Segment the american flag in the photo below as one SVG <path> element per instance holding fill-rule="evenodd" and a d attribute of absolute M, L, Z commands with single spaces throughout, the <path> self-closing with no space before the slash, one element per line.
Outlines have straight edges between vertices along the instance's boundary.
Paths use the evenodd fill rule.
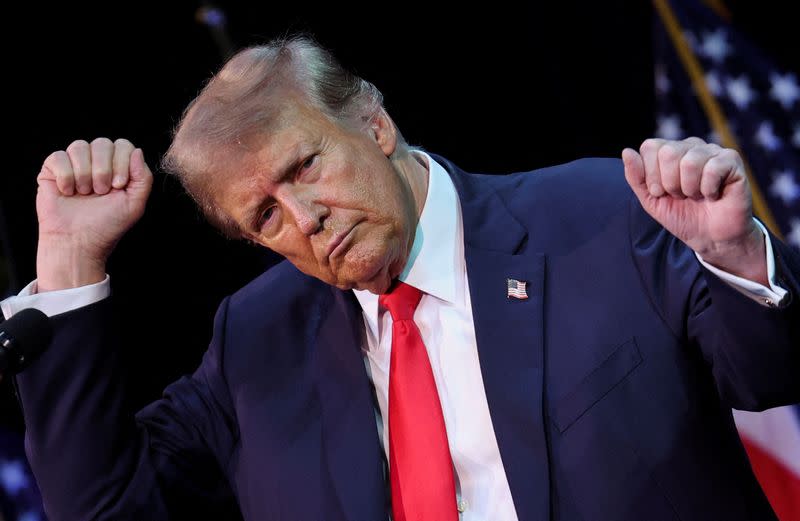
<path fill-rule="evenodd" d="M 668 139 L 680 139 L 693 135 L 738 150 L 747 164 L 757 217 L 795 249 L 800 250 L 800 86 L 796 75 L 773 64 L 768 57 L 734 28 L 724 16 L 697 0 L 654 0 L 656 19 L 654 30 L 656 109 L 656 136 Z M 736 423 L 755 472 L 776 513 L 782 521 L 797 521 L 800 517 L 800 407 L 789 406 L 758 413 L 734 412 Z"/>
<path fill-rule="evenodd" d="M 708 141 L 737 148 L 749 166 L 751 184 L 754 188 L 754 205 L 758 215 L 772 231 L 782 235 L 789 244 L 800 250 L 800 87 L 796 74 L 775 67 L 764 54 L 738 34 L 730 24 L 697 0 L 668 1 L 656 0 L 658 17 L 654 31 L 655 41 L 656 135 L 668 139 L 680 139 L 690 136 L 698 136 Z M 676 41 L 670 31 L 678 31 L 680 41 Z"/>
<path fill-rule="evenodd" d="M 507 297 L 510 298 L 523 299 L 523 300 L 528 298 L 527 294 L 526 289 L 527 282 L 521 281 L 514 279 L 509 278 L 507 281 Z"/>

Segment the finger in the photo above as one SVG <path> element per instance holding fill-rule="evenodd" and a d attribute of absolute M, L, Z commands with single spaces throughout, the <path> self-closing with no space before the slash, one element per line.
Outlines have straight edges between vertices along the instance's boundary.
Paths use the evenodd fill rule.
<path fill-rule="evenodd" d="M 681 199 L 685 199 L 685 194 L 681 191 L 680 170 L 680 162 L 683 156 L 688 149 L 688 145 L 681 142 L 668 142 L 659 148 L 657 156 L 660 174 L 660 180 L 663 188 L 670 196 Z"/>
<path fill-rule="evenodd" d="M 701 181 L 702 173 L 706 163 L 716 154 L 716 151 L 707 147 L 701 146 L 688 149 L 680 161 L 679 167 L 680 189 L 685 196 L 696 200 L 702 199 L 703 195 L 701 191 Z"/>
<path fill-rule="evenodd" d="M 701 184 L 701 193 L 706 199 L 713 200 L 719 199 L 721 193 L 721 189 L 725 176 L 723 161 L 716 156 L 707 162 L 702 173 Z"/>
<path fill-rule="evenodd" d="M 44 161 L 40 177 L 54 179 L 59 190 L 63 195 L 72 196 L 75 192 L 75 183 L 73 167 L 68 155 L 65 151 L 62 150 L 51 153 Z"/>
<path fill-rule="evenodd" d="M 124 188 L 127 184 L 129 179 L 129 174 L 130 158 L 135 148 L 131 142 L 125 139 L 119 138 L 114 143 L 113 168 L 113 179 L 112 184 L 113 188 L 120 189 Z"/>
<path fill-rule="evenodd" d="M 644 163 L 641 155 L 634 150 L 626 147 L 622 152 L 622 157 L 626 180 L 638 198 L 642 201 L 650 194 L 647 187 Z"/>
<path fill-rule="evenodd" d="M 738 165 L 731 153 L 733 152 L 726 149 L 711 158 L 705 164 L 701 176 L 701 192 L 704 197 L 711 200 L 715 200 L 719 199 L 727 179 L 734 173 Z"/>
<path fill-rule="evenodd" d="M 73 142 L 67 147 L 66 151 L 69 156 L 74 174 L 76 188 L 78 193 L 86 195 L 92 192 L 92 185 L 90 147 L 87 141 L 82 140 L 78 140 Z"/>
<path fill-rule="evenodd" d="M 661 178 L 658 161 L 658 151 L 666 140 L 653 138 L 645 140 L 640 147 L 640 154 L 643 161 L 647 187 L 651 195 L 655 197 L 659 197 L 663 196 L 665 192 L 661 183 Z"/>
<path fill-rule="evenodd" d="M 685 138 L 682 142 L 690 146 L 707 145 L 708 143 L 699 137 L 691 136 L 692 137 Z"/>
<path fill-rule="evenodd" d="M 152 173 L 144 159 L 143 151 L 139 148 L 136 148 L 130 157 L 130 180 L 127 186 L 126 190 L 130 191 L 134 193 L 143 195 L 145 198 L 149 193 L 153 179 Z"/>
<path fill-rule="evenodd" d="M 92 179 L 92 184 L 94 192 L 98 194 L 107 194 L 111 187 L 112 167 L 112 159 L 114 151 L 114 146 L 110 139 L 101 137 L 92 141 L 90 148 Z"/>

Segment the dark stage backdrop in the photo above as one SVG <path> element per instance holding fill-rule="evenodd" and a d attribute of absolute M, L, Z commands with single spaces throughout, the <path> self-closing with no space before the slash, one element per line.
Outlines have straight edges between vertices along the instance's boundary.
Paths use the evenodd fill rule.
<path fill-rule="evenodd" d="M 409 142 L 448 157 L 467 170 L 499 173 L 545 166 L 583 156 L 618 156 L 624 146 L 636 146 L 653 132 L 652 8 L 649 2 L 613 0 L 601 2 L 528 2 L 526 6 L 489 2 L 442 12 L 431 3 L 400 2 L 388 5 L 342 3 L 320 7 L 299 2 L 218 2 L 228 21 L 224 31 L 234 49 L 291 32 L 308 30 L 336 53 L 343 62 L 383 90 L 387 108 Z M 197 21 L 200 2 L 107 2 L 92 8 L 74 4 L 62 7 L 33 2 L 7 8 L 5 38 L 5 142 L 0 183 L 0 209 L 8 227 L 3 251 L 10 254 L 11 277 L 0 277 L 13 292 L 33 278 L 36 238 L 35 177 L 45 156 L 77 139 L 126 137 L 142 148 L 152 167 L 167 147 L 171 128 L 209 74 L 220 66 L 225 46 L 210 28 Z M 109 265 L 116 304 L 130 334 L 124 348 L 134 372 L 134 400 L 139 406 L 156 398 L 164 385 L 196 367 L 210 337 L 212 316 L 219 301 L 275 261 L 272 255 L 221 238 L 202 220 L 175 181 L 158 172 L 145 217 L 120 243 Z M 760 3 L 758 12 L 744 2 L 728 3 L 733 13 L 780 60 L 793 67 L 788 17 L 775 17 L 779 1 Z M 4 382 L 0 422 L 15 430 L 21 428 L 15 405 Z"/>

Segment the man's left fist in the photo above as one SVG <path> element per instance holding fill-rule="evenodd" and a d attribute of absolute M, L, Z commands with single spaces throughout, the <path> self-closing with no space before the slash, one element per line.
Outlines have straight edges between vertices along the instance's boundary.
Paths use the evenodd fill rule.
<path fill-rule="evenodd" d="M 622 153 L 626 179 L 646 211 L 667 230 L 684 242 L 707 262 L 736 275 L 766 283 L 766 259 L 763 235 L 753 220 L 751 192 L 742 160 L 737 151 L 706 143 L 695 136 L 681 141 L 670 141 L 662 139 L 648 139 L 642 143 L 639 153 L 627 147 Z"/>

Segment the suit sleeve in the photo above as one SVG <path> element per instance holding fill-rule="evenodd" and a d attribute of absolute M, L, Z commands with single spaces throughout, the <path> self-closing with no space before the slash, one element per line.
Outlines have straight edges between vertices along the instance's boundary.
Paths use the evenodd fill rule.
<path fill-rule="evenodd" d="M 800 289 L 800 257 L 776 237 L 771 235 L 778 283 L 790 292 L 780 307 L 770 307 L 759 303 L 737 291 L 701 265 L 692 251 L 683 243 L 657 224 L 633 197 L 631 201 L 630 233 L 632 253 L 643 284 L 657 310 L 677 338 L 690 349 L 698 349 L 710 370 L 720 397 L 730 407 L 743 410 L 758 410 L 800 402 L 800 304 L 797 299 Z"/>
<path fill-rule="evenodd" d="M 167 388 L 162 398 L 135 415 L 126 402 L 126 376 L 118 347 L 117 328 L 113 328 L 112 303 L 109 299 L 54 317 L 55 334 L 52 344 L 37 362 L 16 378 L 26 427 L 26 451 L 41 491 L 48 517 L 51 521 L 112 520 L 239 519 L 240 515 L 224 471 L 237 438 L 231 405 L 221 367 L 227 305 L 226 300 L 217 313 L 212 343 L 197 371 L 190 377 L 184 377 Z"/>

